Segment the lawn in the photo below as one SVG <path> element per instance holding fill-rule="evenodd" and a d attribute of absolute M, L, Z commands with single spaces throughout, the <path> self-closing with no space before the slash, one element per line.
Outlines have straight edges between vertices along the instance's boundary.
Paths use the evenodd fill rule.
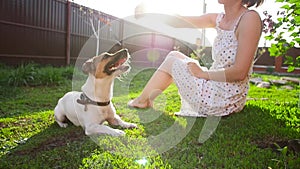
<path fill-rule="evenodd" d="M 138 72 L 133 71 L 121 79 L 115 81 L 114 96 L 113 101 L 118 113 L 126 121 L 137 123 L 139 129 L 125 129 L 126 136 L 122 137 L 98 136 L 91 137 L 85 136 L 81 127 L 76 127 L 70 124 L 66 129 L 61 128 L 54 122 L 53 111 L 57 101 L 64 93 L 73 89 L 78 89 L 86 77 L 75 69 L 75 75 L 72 79 L 73 67 L 62 68 L 42 67 L 35 65 L 29 65 L 17 68 L 12 68 L 1 65 L 0 110 L 0 168 L 135 168 L 172 168 L 176 169 L 207 168 L 298 168 L 300 163 L 299 144 L 292 144 L 300 138 L 299 84 L 290 84 L 295 88 L 291 90 L 285 89 L 278 85 L 274 85 L 267 89 L 255 87 L 252 83 L 245 108 L 240 112 L 224 118 L 199 118 L 177 117 L 173 114 L 180 109 L 180 100 L 176 88 L 173 84 L 160 96 L 154 104 L 154 109 L 131 109 L 127 107 L 127 102 L 132 98 L 137 96 L 153 72 L 151 69 Z M 277 79 L 281 76 L 253 74 L 264 79 Z"/>

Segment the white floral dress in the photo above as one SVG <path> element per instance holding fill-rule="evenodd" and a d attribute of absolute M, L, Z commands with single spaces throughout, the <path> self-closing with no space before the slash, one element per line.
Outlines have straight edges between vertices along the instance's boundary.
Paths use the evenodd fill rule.
<path fill-rule="evenodd" d="M 178 57 L 172 57 L 174 56 L 183 54 L 179 52 L 170 52 L 166 59 L 159 69 L 169 72 L 172 76 L 175 83 L 178 88 L 181 99 L 181 107 L 180 112 L 177 112 L 176 115 L 185 116 L 201 117 L 214 116 L 225 116 L 235 112 L 238 112 L 242 110 L 245 104 L 249 86 L 249 78 L 253 68 L 250 69 L 248 76 L 245 80 L 237 82 L 216 82 L 218 81 L 200 79 L 195 77 L 190 74 L 187 68 L 187 62 L 199 62 L 187 57 L 184 59 L 178 59 Z M 233 30 L 224 30 L 220 29 L 219 24 L 225 14 L 222 13 L 217 16 L 216 23 L 217 36 L 213 44 L 212 53 L 213 63 L 210 70 L 225 68 L 232 66 L 234 64 L 237 50 L 238 42 L 235 33 L 236 28 L 243 13 L 239 18 L 236 23 Z M 173 60 L 171 61 L 165 61 L 167 60 Z"/>

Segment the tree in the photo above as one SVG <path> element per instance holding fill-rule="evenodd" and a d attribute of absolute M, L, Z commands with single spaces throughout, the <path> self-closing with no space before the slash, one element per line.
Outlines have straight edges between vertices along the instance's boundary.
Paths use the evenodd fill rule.
<path fill-rule="evenodd" d="M 266 17 L 263 21 L 264 25 L 264 32 L 270 34 L 264 38 L 267 40 L 273 41 L 269 50 L 271 56 L 283 56 L 285 59 L 285 64 L 288 64 L 288 72 L 294 71 L 296 67 L 300 67 L 300 56 L 296 56 L 295 59 L 287 54 L 288 50 L 296 46 L 300 46 L 300 0 L 276 0 L 276 3 L 280 3 L 285 4 L 280 8 L 284 11 L 278 11 L 277 15 L 280 17 L 275 21 L 271 18 L 273 17 L 266 12 L 264 12 Z"/>
<path fill-rule="evenodd" d="M 104 30 L 107 31 L 111 31 L 111 27 L 110 29 L 111 23 L 111 19 L 113 19 L 106 14 L 101 12 L 84 6 L 79 4 L 76 4 L 79 6 L 75 6 L 74 8 L 73 14 L 75 15 L 81 20 L 87 25 L 91 28 L 95 37 L 96 41 L 96 47 L 95 56 L 98 56 L 100 51 L 100 41 L 102 37 L 101 33 L 104 33 L 108 34 L 108 32 L 103 32 Z M 73 2 L 74 4 L 74 0 L 70 0 Z M 105 25 L 105 29 L 104 27 Z M 101 31 L 102 28 L 102 32 Z"/>

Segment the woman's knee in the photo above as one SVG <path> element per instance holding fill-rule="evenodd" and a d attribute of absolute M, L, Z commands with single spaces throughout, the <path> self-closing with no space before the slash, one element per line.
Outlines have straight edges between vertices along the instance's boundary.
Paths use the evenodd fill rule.
<path fill-rule="evenodd" d="M 166 57 L 167 58 L 172 57 L 181 58 L 179 59 L 184 59 L 186 56 L 182 53 L 178 51 L 170 51 Z"/>

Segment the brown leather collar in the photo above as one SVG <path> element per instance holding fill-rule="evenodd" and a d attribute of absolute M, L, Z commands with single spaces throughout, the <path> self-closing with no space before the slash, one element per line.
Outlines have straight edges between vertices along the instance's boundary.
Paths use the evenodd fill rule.
<path fill-rule="evenodd" d="M 81 104 L 85 106 L 85 109 L 83 110 L 87 111 L 87 106 L 88 104 L 92 105 L 101 106 L 106 106 L 110 104 L 110 101 L 104 102 L 97 102 L 92 100 L 88 97 L 82 92 L 80 96 L 80 99 L 77 99 L 77 103 Z"/>

